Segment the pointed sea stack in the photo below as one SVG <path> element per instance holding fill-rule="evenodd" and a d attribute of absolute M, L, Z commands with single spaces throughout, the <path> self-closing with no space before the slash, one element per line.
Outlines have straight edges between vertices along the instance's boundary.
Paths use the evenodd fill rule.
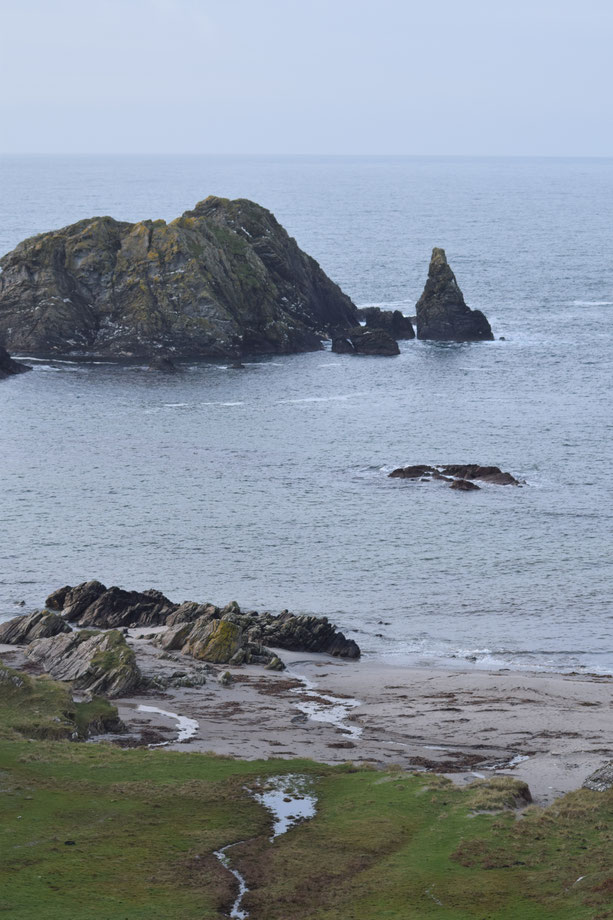
<path fill-rule="evenodd" d="M 494 338 L 488 320 L 480 310 L 471 310 L 466 304 L 453 272 L 448 264 L 444 249 L 434 248 L 432 254 L 427 281 L 423 293 L 416 305 L 417 327 L 417 338 L 445 341 L 467 342 L 472 341 L 490 341 Z"/>

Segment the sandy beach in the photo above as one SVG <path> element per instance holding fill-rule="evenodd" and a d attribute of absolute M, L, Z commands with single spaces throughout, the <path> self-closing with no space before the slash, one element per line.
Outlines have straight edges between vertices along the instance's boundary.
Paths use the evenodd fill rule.
<path fill-rule="evenodd" d="M 209 666 L 204 686 L 150 691 L 117 701 L 120 715 L 132 733 L 179 750 L 213 752 L 240 758 L 305 757 L 329 763 L 349 761 L 446 773 L 456 782 L 466 782 L 501 771 L 526 781 L 537 804 L 547 804 L 561 794 L 580 787 L 588 775 L 613 758 L 613 679 L 609 676 L 470 670 L 396 666 L 376 660 L 343 661 L 320 655 L 280 652 L 288 670 L 273 673 L 258 666 Z M 166 676 L 180 672 L 202 673 L 203 665 L 177 653 L 162 654 L 135 630 L 129 636 L 144 674 Z M 177 744 L 178 716 L 192 721 Z M 152 707 L 174 715 L 138 710 L 139 706 Z M 232 675 L 229 684 L 218 680 L 225 673 Z"/>

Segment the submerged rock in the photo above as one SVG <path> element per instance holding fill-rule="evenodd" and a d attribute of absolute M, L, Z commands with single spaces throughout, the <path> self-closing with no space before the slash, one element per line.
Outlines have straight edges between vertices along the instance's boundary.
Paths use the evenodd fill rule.
<path fill-rule="evenodd" d="M 0 345 L 0 379 L 26 372 L 33 369 L 29 366 L 12 359 L 7 350 Z"/>
<path fill-rule="evenodd" d="M 177 369 L 174 363 L 170 357 L 164 355 L 160 355 L 153 358 L 150 362 L 148 369 L 163 373 L 172 374 L 176 373 Z"/>
<path fill-rule="evenodd" d="M 335 336 L 332 341 L 332 351 L 336 353 L 366 355 L 393 356 L 400 354 L 400 350 L 396 341 L 389 333 L 381 329 L 368 329 L 360 326 L 350 330 L 344 334 Z"/>
<path fill-rule="evenodd" d="M 7 644 L 26 644 L 37 639 L 52 637 L 61 633 L 70 633 L 71 629 L 64 619 L 57 614 L 46 610 L 36 611 L 31 614 L 16 617 L 0 625 L 0 643 Z"/>
<path fill-rule="evenodd" d="M 456 479 L 451 483 L 450 488 L 455 490 L 468 491 L 478 490 L 481 488 L 474 483 L 468 480 L 460 479 Z"/>
<path fill-rule="evenodd" d="M 453 272 L 448 264 L 444 249 L 434 248 L 432 254 L 427 282 L 416 307 L 417 338 L 460 342 L 493 340 L 492 330 L 484 314 L 478 310 L 471 310 L 466 304 Z"/>
<path fill-rule="evenodd" d="M 316 349 L 332 328 L 357 323 L 357 312 L 353 303 L 298 246 L 268 210 L 246 199 L 230 200 L 211 196 L 172 222 L 146 220 L 134 224 L 98 216 L 26 240 L 0 259 L 0 335 L 8 346 L 40 355 L 98 355 L 116 357 L 147 357 L 156 352 L 169 352 L 173 357 L 238 356 L 250 353 L 290 353 Z"/>
<path fill-rule="evenodd" d="M 367 307 L 359 309 L 359 315 L 361 319 L 365 320 L 367 329 L 381 329 L 385 331 L 397 340 L 401 339 L 405 339 L 409 340 L 415 338 L 415 332 L 411 320 L 403 315 L 401 311 L 397 310 L 382 310 L 377 307 Z"/>
<path fill-rule="evenodd" d="M 122 695 L 138 686 L 141 675 L 136 663 L 134 652 L 129 648 L 123 635 L 117 630 L 102 633 L 85 630 L 34 641 L 25 650 L 28 658 L 39 664 L 56 679 L 72 681 L 75 689 L 112 697 Z"/>

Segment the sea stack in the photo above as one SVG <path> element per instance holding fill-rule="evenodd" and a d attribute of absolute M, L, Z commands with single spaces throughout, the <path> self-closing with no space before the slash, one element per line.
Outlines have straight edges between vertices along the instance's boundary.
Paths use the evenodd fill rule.
<path fill-rule="evenodd" d="M 25 240 L 0 260 L 0 339 L 9 348 L 45 357 L 66 355 L 123 358 L 146 358 L 159 353 L 173 358 L 238 357 L 247 354 L 293 353 L 318 349 L 334 329 L 355 326 L 358 321 L 356 305 L 325 274 L 316 261 L 303 252 L 268 210 L 251 201 L 209 197 L 171 222 L 150 219 L 131 224 L 108 217 L 96 217 Z"/>
<path fill-rule="evenodd" d="M 461 342 L 482 341 L 491 341 L 494 337 L 488 320 L 480 310 L 471 310 L 466 304 L 453 272 L 448 264 L 445 252 L 442 248 L 433 248 L 427 281 L 423 292 L 416 306 L 417 339 L 424 339 Z"/>

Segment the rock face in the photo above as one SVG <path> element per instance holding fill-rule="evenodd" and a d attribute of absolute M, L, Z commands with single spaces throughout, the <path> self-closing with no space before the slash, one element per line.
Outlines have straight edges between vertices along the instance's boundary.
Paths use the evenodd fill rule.
<path fill-rule="evenodd" d="M 29 366 L 12 359 L 6 349 L 0 346 L 0 380 L 10 376 L 16 375 L 33 369 Z"/>
<path fill-rule="evenodd" d="M 118 696 L 135 688 L 139 684 L 141 677 L 134 655 L 120 632 L 114 630 L 104 633 L 87 631 L 73 632 L 35 641 L 28 646 L 26 653 L 31 660 L 39 664 L 56 679 L 72 681 L 75 689 L 112 697 Z"/>
<path fill-rule="evenodd" d="M 335 336 L 332 341 L 332 351 L 336 353 L 347 354 L 393 356 L 400 354 L 400 350 L 396 341 L 389 333 L 381 329 L 370 329 L 358 326 L 341 335 Z"/>
<path fill-rule="evenodd" d="M 47 610 L 41 610 L 28 615 L 20 616 L 0 625 L 0 644 L 26 644 L 37 639 L 52 637 L 61 633 L 70 633 L 71 629 L 62 617 Z"/>
<path fill-rule="evenodd" d="M 367 329 L 383 329 L 395 339 L 411 339 L 415 338 L 415 333 L 411 320 L 403 315 L 401 311 L 397 310 L 382 310 L 377 307 L 368 307 L 359 309 L 359 315 L 361 319 L 365 320 Z"/>
<path fill-rule="evenodd" d="M 107 629 L 123 628 L 134 626 L 157 626 L 165 623 L 168 616 L 176 610 L 178 605 L 174 604 L 160 592 L 153 589 L 142 592 L 124 590 L 114 586 L 107 589 L 101 582 L 94 581 L 83 583 L 73 588 L 66 586 L 51 594 L 47 599 L 47 606 L 53 609 L 62 611 L 64 618 L 79 625 Z"/>
<path fill-rule="evenodd" d="M 417 338 L 422 339 L 429 339 L 460 342 L 493 340 L 494 336 L 485 315 L 480 310 L 471 310 L 466 304 L 453 272 L 448 264 L 444 249 L 434 248 L 432 254 L 427 281 L 423 292 L 416 306 Z"/>
<path fill-rule="evenodd" d="M 93 218 L 25 240 L 0 260 L 0 336 L 10 348 L 26 349 L 32 354 L 50 356 L 62 354 L 149 358 L 158 353 L 189 357 L 210 356 L 235 356 L 247 353 L 288 353 L 313 350 L 333 327 L 348 327 L 358 322 L 355 305 L 298 246 L 269 211 L 250 201 L 209 197 L 170 223 L 161 220 L 126 223 L 107 217 Z"/>

